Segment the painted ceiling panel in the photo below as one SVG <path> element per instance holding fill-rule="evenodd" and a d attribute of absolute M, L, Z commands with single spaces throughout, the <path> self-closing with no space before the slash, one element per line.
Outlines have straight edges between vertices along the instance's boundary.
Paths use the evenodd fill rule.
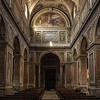
<path fill-rule="evenodd" d="M 35 25 L 36 26 L 40 27 L 38 26 L 42 27 L 40 26 L 45 27 L 60 27 L 58 26 L 63 27 L 67 26 L 65 24 L 65 23 L 64 19 L 58 14 L 54 13 L 50 13 L 52 12 L 48 13 L 50 12 L 44 14 L 40 16 L 38 17 L 40 18 L 37 18 Z"/>

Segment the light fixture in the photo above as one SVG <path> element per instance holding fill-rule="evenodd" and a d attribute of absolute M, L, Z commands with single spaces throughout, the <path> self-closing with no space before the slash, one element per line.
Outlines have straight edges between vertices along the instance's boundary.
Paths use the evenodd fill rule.
<path fill-rule="evenodd" d="M 53 45 L 52 41 L 49 42 L 50 47 L 54 46 Z"/>

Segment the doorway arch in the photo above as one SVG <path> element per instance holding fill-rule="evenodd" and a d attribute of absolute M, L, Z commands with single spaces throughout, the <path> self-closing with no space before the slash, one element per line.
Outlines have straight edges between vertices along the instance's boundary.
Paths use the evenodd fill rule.
<path fill-rule="evenodd" d="M 13 63 L 13 78 L 12 82 L 13 80 L 13 85 L 14 91 L 18 91 L 20 88 L 20 56 L 21 58 L 20 51 L 20 43 L 18 37 L 16 36 L 14 40 L 14 45 L 13 56 L 14 54 Z"/>
<path fill-rule="evenodd" d="M 60 61 L 57 55 L 56 55 L 52 53 L 48 53 L 44 55 L 41 59 L 41 86 L 48 90 L 51 89 L 55 89 L 59 84 L 59 80 L 60 82 L 59 78 L 60 72 Z"/>
<path fill-rule="evenodd" d="M 6 79 L 5 74 L 6 74 L 5 71 L 5 64 L 6 60 L 5 62 L 6 58 L 5 59 L 6 55 L 5 57 L 6 53 L 5 50 L 6 52 L 6 44 L 4 44 L 6 37 L 5 38 L 6 33 L 6 29 L 5 24 L 6 24 L 4 18 L 0 12 L 0 84 L 1 90 L 3 86 L 4 88 L 5 84 L 5 77 Z"/>
<path fill-rule="evenodd" d="M 78 84 L 78 76 L 79 78 L 78 72 L 79 70 L 77 66 L 77 53 L 76 48 L 74 48 L 73 55 L 73 61 L 74 73 L 74 77 L 73 75 L 74 79 L 73 81 L 75 86 L 76 85 Z"/>
<path fill-rule="evenodd" d="M 81 69 L 80 67 L 81 71 L 81 74 L 80 72 L 81 78 L 80 84 L 83 85 L 87 85 L 88 79 L 88 72 L 87 74 L 88 70 L 88 64 L 87 51 L 88 43 L 86 37 L 83 37 L 80 48 L 80 57 L 81 67 L 80 65 Z"/>

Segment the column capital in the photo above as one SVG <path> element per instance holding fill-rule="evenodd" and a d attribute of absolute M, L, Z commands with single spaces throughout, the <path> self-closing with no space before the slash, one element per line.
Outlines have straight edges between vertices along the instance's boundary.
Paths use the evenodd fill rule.
<path fill-rule="evenodd" d="M 61 67 L 62 66 L 66 65 L 66 63 L 60 63 Z"/>

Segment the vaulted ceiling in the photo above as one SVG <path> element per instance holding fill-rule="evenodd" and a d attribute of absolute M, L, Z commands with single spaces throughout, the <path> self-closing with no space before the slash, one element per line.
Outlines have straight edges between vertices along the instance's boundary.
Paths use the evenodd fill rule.
<path fill-rule="evenodd" d="M 69 44 L 71 39 L 71 34 L 70 29 L 72 28 L 74 21 L 73 19 L 75 18 L 74 16 L 74 12 L 76 13 L 78 11 L 79 7 L 79 0 L 27 0 L 27 4 L 29 17 L 29 26 L 32 31 L 31 34 L 35 34 L 34 35 L 35 40 L 33 41 L 37 42 L 36 37 L 37 39 L 37 33 L 39 32 L 44 36 L 40 36 L 44 38 L 42 39 L 43 43 L 45 43 L 45 41 L 52 41 L 59 44 L 60 42 L 66 45 L 66 43 Z M 64 32 L 64 36 L 62 36 L 61 32 Z M 64 37 L 64 39 L 61 38 L 61 41 L 60 38 L 60 37 Z M 55 44 L 56 46 L 58 45 L 56 44 Z M 56 32 L 58 33 L 55 33 Z M 57 35 L 54 35 L 55 34 Z M 64 40 L 66 41 L 63 41 Z"/>
<path fill-rule="evenodd" d="M 73 13 L 74 6 L 76 6 L 77 10 L 79 6 L 79 0 L 27 0 L 28 7 L 29 11 L 29 15 L 30 19 L 31 20 L 36 13 L 40 11 L 42 11 L 41 14 L 43 11 L 43 9 L 48 8 L 49 11 L 50 9 L 50 13 L 52 9 L 60 10 L 58 11 L 61 12 L 61 16 L 63 12 L 67 17 L 68 17 L 71 22 L 73 18 L 72 12 Z"/>

